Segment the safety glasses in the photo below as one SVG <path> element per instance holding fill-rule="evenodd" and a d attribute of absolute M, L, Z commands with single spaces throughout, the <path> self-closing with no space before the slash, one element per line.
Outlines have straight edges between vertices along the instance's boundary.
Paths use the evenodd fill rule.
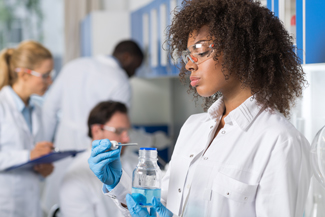
<path fill-rule="evenodd" d="M 43 80 L 47 80 L 49 77 L 53 77 L 54 73 L 54 70 L 52 70 L 52 71 L 45 74 L 40 73 L 26 68 L 16 68 L 15 71 L 18 72 L 22 71 L 26 73 L 30 74 L 34 76 L 42 78 Z"/>
<path fill-rule="evenodd" d="M 193 45 L 188 48 L 187 50 L 183 51 L 182 52 L 182 58 L 185 64 L 186 64 L 190 61 L 198 65 L 203 62 L 211 58 L 213 55 L 210 54 L 213 52 L 214 44 L 209 41 L 200 41 L 202 42 Z"/>
<path fill-rule="evenodd" d="M 121 135 L 122 133 L 127 132 L 128 133 L 130 129 L 128 128 L 117 128 L 105 125 L 100 125 L 101 129 L 109 131 L 114 133 L 118 135 Z"/>

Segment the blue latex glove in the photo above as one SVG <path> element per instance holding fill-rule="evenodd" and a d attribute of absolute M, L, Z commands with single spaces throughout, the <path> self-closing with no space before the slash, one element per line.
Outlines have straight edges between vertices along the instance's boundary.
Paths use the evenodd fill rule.
<path fill-rule="evenodd" d="M 158 199 L 154 197 L 152 200 L 153 207 L 159 215 L 161 217 L 172 217 L 173 215 L 173 213 L 164 206 Z"/>
<path fill-rule="evenodd" d="M 89 166 L 90 168 L 100 181 L 104 183 L 107 189 L 110 191 L 117 185 L 122 175 L 122 168 L 120 158 L 121 147 L 115 150 L 107 151 L 111 146 L 111 142 L 107 139 L 102 140 L 96 140 L 92 142 L 92 149 L 90 158 L 88 160 Z"/>
<path fill-rule="evenodd" d="M 173 213 L 170 211 L 164 206 L 161 203 L 158 199 L 154 197 L 152 200 L 153 207 L 150 210 L 150 215 L 147 210 L 147 209 L 140 206 L 139 203 L 142 203 L 142 201 L 146 201 L 145 197 L 143 195 L 139 194 L 132 194 L 132 197 L 129 193 L 126 197 L 126 200 L 128 208 L 132 217 L 156 217 L 156 213 L 158 213 L 160 217 L 172 217 Z"/>

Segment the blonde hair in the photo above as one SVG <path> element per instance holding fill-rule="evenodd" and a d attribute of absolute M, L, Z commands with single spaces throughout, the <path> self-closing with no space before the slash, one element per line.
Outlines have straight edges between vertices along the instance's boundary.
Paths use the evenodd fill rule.
<path fill-rule="evenodd" d="M 27 68 L 32 70 L 39 65 L 43 61 L 47 59 L 53 59 L 51 52 L 49 50 L 39 43 L 34 41 L 22 41 L 16 49 L 14 48 L 8 48 L 1 51 L 0 56 L 0 89 L 7 85 L 11 85 L 15 83 L 18 77 L 15 71 L 16 68 Z"/>

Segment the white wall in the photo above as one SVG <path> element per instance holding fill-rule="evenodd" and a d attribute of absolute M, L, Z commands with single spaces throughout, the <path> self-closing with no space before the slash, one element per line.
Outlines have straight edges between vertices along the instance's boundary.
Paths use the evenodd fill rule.
<path fill-rule="evenodd" d="M 169 124 L 172 122 L 171 109 L 171 83 L 169 78 L 145 79 L 135 77 L 131 79 L 131 83 L 133 91 L 132 96 L 132 104 L 130 114 L 131 122 L 134 124 L 146 125 L 163 124 Z"/>
<path fill-rule="evenodd" d="M 115 11 L 126 10 L 133 11 L 138 9 L 146 5 L 152 1 L 154 0 L 115 0 L 102 0 L 102 8 L 106 11 Z"/>
<path fill-rule="evenodd" d="M 128 10 L 129 6 L 129 0 L 102 0 L 102 8 L 106 11 L 124 11 Z M 138 0 L 134 0 L 132 1 L 136 1 Z"/>
<path fill-rule="evenodd" d="M 176 140 L 180 130 L 185 121 L 187 120 L 190 115 L 203 112 L 203 106 L 202 108 L 203 101 L 201 97 L 195 104 L 195 102 L 192 93 L 188 94 L 187 91 L 189 89 L 188 84 L 185 85 L 181 83 L 181 82 L 178 77 L 173 77 L 175 78 L 170 78 L 171 80 L 171 86 L 172 98 L 171 96 L 172 104 L 172 130 L 171 134 L 172 134 L 174 139 Z"/>
<path fill-rule="evenodd" d="M 63 0 L 47 0 L 45 1 L 41 1 L 41 6 L 44 14 L 43 27 L 43 31 L 44 37 L 43 44 L 51 51 L 53 55 L 58 56 L 62 56 L 64 51 L 64 4 Z"/>
<path fill-rule="evenodd" d="M 180 82 L 178 77 L 170 77 L 168 78 L 157 78 L 153 79 L 133 78 L 131 80 L 131 84 L 133 89 L 132 100 L 132 106 L 130 112 L 130 117 L 132 124 L 141 125 L 167 124 L 170 128 L 170 134 L 175 141 L 177 138 L 181 127 L 190 115 L 203 112 L 203 107 L 201 106 L 204 102 L 200 99 L 196 104 L 193 100 L 193 94 L 187 94 L 188 85 L 184 85 Z"/>
<path fill-rule="evenodd" d="M 127 8 L 131 11 L 137 10 L 138 9 L 144 6 L 153 1 L 154 0 L 129 0 L 129 3 L 128 1 L 129 8 Z"/>
<path fill-rule="evenodd" d="M 112 54 L 113 50 L 118 42 L 122 41 L 120 40 L 130 39 L 131 32 L 130 21 L 130 16 L 129 12 L 125 11 L 96 11 L 91 13 L 91 33 L 92 55 L 95 56 L 99 54 Z"/>

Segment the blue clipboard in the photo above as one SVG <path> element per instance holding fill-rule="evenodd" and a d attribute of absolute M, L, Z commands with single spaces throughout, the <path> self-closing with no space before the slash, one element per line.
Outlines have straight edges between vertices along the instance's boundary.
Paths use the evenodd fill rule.
<path fill-rule="evenodd" d="M 16 165 L 8 168 L 4 171 L 9 171 L 17 169 L 31 169 L 34 165 L 41 164 L 53 163 L 54 162 L 70 156 L 74 157 L 75 156 L 80 153 L 86 151 L 84 150 L 68 150 L 66 151 L 61 151 L 55 152 L 55 151 L 48 154 L 35 159 L 22 164 Z"/>

